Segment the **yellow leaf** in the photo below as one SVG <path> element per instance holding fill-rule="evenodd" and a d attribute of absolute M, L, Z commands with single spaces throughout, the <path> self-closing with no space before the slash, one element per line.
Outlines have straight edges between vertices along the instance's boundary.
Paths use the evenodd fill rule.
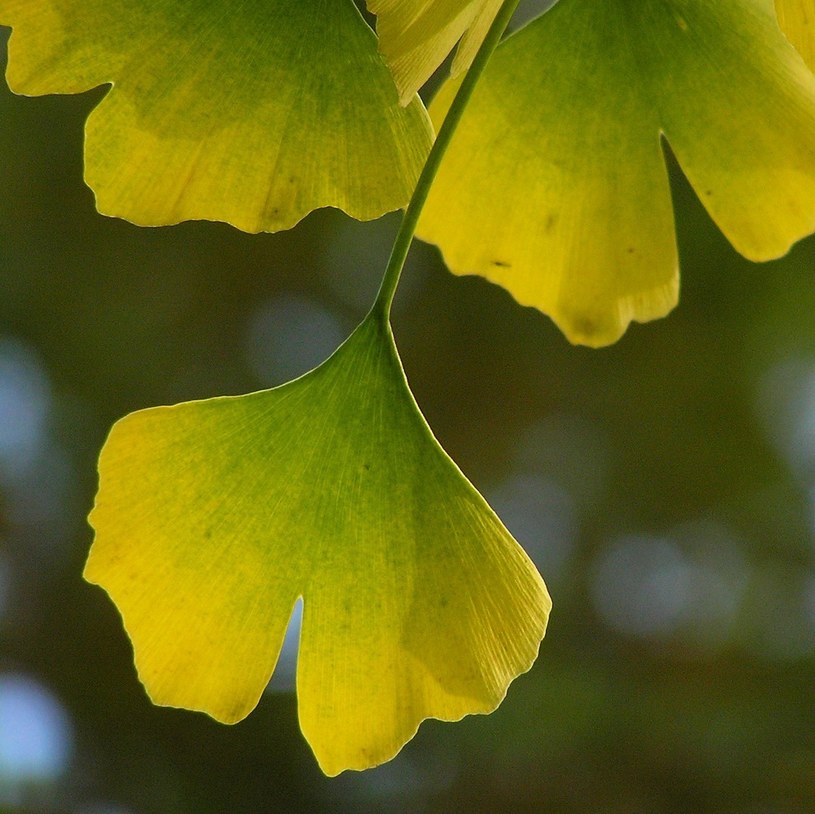
<path fill-rule="evenodd" d="M 437 178 L 419 226 L 419 236 L 440 246 L 449 267 L 459 274 L 478 273 L 506 287 L 522 304 L 534 306 L 549 314 L 572 342 L 601 346 L 617 340 L 631 320 L 649 320 L 666 314 L 677 301 L 678 267 L 668 182 L 660 141 L 663 134 L 707 210 L 738 251 L 754 261 L 777 257 L 815 228 L 815 78 L 778 29 L 771 0 L 640 0 L 635 7 L 624 1 L 562 0 L 550 11 L 507 39 L 497 50 L 466 111 Z M 444 118 L 458 83 L 446 84 L 430 108 L 436 124 Z"/>
<path fill-rule="evenodd" d="M 378 16 L 377 31 L 380 38 L 380 49 L 390 67 L 399 90 L 402 103 L 406 104 L 459 42 L 452 68 L 453 76 L 468 68 L 502 4 L 502 0 L 368 0 L 369 10 Z"/>
<path fill-rule="evenodd" d="M 331 358 L 306 376 L 269 391 L 139 411 L 117 422 L 100 456 L 100 488 L 90 520 L 97 533 L 84 574 L 105 588 L 121 612 L 133 644 L 140 677 L 155 703 L 201 710 L 224 722 L 237 722 L 253 709 L 273 672 L 293 604 L 303 596 L 304 606 L 297 680 L 300 724 L 326 774 L 369 767 L 392 758 L 427 716 L 448 720 L 496 708 L 513 678 L 531 667 L 543 637 L 551 603 L 538 572 L 503 525 L 434 439 L 410 393 L 387 325 L 371 316 Z"/>
<path fill-rule="evenodd" d="M 224 220 L 250 232 L 286 229 L 317 207 L 336 206 L 357 218 L 370 219 L 406 204 L 431 143 L 433 133 L 419 99 L 401 109 L 391 76 L 376 49 L 376 39 L 349 0 L 251 0 L 237 4 L 221 0 L 157 0 L 135 3 L 124 0 L 0 0 L 0 23 L 11 25 L 8 78 L 13 91 L 26 94 L 75 93 L 110 82 L 113 89 L 90 115 L 86 130 L 86 180 L 95 192 L 100 211 L 146 225 L 172 224 L 187 219 Z"/>
<path fill-rule="evenodd" d="M 811 0 L 775 0 L 776 10 L 780 27 L 800 53 L 811 68 L 815 69 L 815 3 Z"/>

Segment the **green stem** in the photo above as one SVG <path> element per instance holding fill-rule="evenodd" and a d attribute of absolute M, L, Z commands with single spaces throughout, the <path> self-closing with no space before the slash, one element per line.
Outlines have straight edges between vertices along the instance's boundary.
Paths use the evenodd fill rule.
<path fill-rule="evenodd" d="M 519 3 L 519 0 L 505 0 L 493 22 L 459 88 L 430 151 L 402 220 L 372 311 L 378 313 L 387 321 L 389 316 L 394 296 L 415 232 L 419 218 L 444 155 L 477 83 Z"/>

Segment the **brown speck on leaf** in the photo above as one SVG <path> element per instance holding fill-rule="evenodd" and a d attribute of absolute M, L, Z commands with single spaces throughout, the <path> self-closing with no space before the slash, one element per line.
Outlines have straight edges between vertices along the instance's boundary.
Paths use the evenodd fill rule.
<path fill-rule="evenodd" d="M 595 336 L 598 332 L 599 327 L 594 319 L 584 316 L 576 316 L 571 321 L 572 332 L 577 336 L 586 338 Z"/>

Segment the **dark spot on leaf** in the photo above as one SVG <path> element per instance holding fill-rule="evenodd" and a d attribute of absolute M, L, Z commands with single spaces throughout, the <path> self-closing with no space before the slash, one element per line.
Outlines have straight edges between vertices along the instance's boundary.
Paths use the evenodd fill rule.
<path fill-rule="evenodd" d="M 712 190 L 706 190 L 705 193 L 706 196 L 712 196 L 713 194 Z"/>
<path fill-rule="evenodd" d="M 449 602 L 448 598 L 446 597 L 441 597 L 439 603 L 442 608 L 446 608 L 448 606 Z"/>
<path fill-rule="evenodd" d="M 627 250 L 626 250 L 628 254 L 633 254 L 635 251 L 634 247 L 628 247 Z"/>
<path fill-rule="evenodd" d="M 572 330 L 576 336 L 587 338 L 595 336 L 598 332 L 599 326 L 596 321 L 588 317 L 578 315 L 571 319 Z"/>
<path fill-rule="evenodd" d="M 213 532 L 211 527 L 207 527 L 203 532 L 203 537 L 208 540 L 212 538 L 212 536 Z"/>
<path fill-rule="evenodd" d="M 503 268 L 510 268 L 511 264 L 507 262 L 499 260 L 493 260 L 492 262 L 494 266 L 500 267 Z"/>
<path fill-rule="evenodd" d="M 549 212 L 544 222 L 544 228 L 546 232 L 551 232 L 557 222 L 559 218 L 558 214 L 554 212 Z"/>
<path fill-rule="evenodd" d="M 369 471 L 370 471 L 371 467 L 371 464 L 369 463 L 364 463 L 363 466 L 364 470 Z"/>

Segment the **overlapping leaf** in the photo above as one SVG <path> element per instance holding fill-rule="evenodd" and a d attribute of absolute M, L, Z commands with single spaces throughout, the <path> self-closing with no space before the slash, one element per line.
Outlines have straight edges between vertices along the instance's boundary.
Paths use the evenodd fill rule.
<path fill-rule="evenodd" d="M 506 40 L 498 49 L 471 101 L 436 181 L 419 228 L 420 236 L 439 245 L 449 266 L 457 273 L 479 273 L 506 287 L 522 303 L 549 313 L 571 340 L 596 346 L 616 341 L 631 320 L 648 320 L 665 314 L 677 301 L 678 271 L 669 190 L 660 141 L 663 133 L 713 219 L 741 253 L 757 261 L 779 256 L 796 240 L 815 229 L 815 78 L 779 31 L 771 0 L 641 0 L 635 4 L 624 0 L 562 0 L 549 12 Z M 438 124 L 450 103 L 457 83 L 450 82 L 430 107 Z"/>
<path fill-rule="evenodd" d="M 468 68 L 500 7 L 503 0 L 368 0 L 368 8 L 378 16 L 377 31 L 380 38 L 380 49 L 391 67 L 403 103 L 407 103 L 455 46 L 459 43 L 452 67 L 453 76 Z"/>
<path fill-rule="evenodd" d="M 100 211 L 142 224 L 166 224 L 188 219 L 225 220 L 249 232 L 288 228 L 316 207 L 334 206 L 364 220 L 406 204 L 433 136 L 419 99 L 400 109 L 391 76 L 377 51 L 375 37 L 349 0 L 249 0 L 238 4 L 220 0 L 152 0 L 136 3 L 119 0 L 0 0 L 0 23 L 12 26 L 8 78 L 13 91 L 26 94 L 75 93 L 109 82 L 115 86 L 88 119 L 86 135 L 86 179 L 95 192 Z"/>
<path fill-rule="evenodd" d="M 270 391 L 135 412 L 116 424 L 100 458 L 100 489 L 91 518 L 96 534 L 85 576 L 104 587 L 118 606 L 134 646 L 139 674 L 155 703 L 203 710 L 221 721 L 236 722 L 255 706 L 274 668 L 293 604 L 302 595 L 304 607 L 297 680 L 301 727 L 327 774 L 374 765 L 392 757 L 426 717 L 457 719 L 468 713 L 491 711 L 501 700 L 510 681 L 533 664 L 551 604 L 537 571 L 488 506 L 435 441 L 410 394 L 387 326 L 370 317 L 329 361 L 302 378 Z"/>
<path fill-rule="evenodd" d="M 804 58 L 810 68 L 815 68 L 815 3 L 811 0 L 775 0 L 776 9 L 779 23 L 782 29 Z"/>

